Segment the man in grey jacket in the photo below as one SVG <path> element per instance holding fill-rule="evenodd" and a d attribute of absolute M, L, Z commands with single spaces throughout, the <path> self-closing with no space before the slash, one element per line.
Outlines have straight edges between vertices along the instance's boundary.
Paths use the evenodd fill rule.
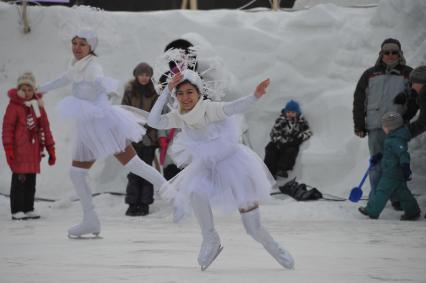
<path fill-rule="evenodd" d="M 394 104 L 393 100 L 400 92 L 407 88 L 409 80 L 409 75 L 413 68 L 406 66 L 400 42 L 392 38 L 388 38 L 383 41 L 379 55 L 375 65 L 364 72 L 358 82 L 354 93 L 353 112 L 354 130 L 355 134 L 361 138 L 368 137 L 368 141 L 370 156 L 383 152 L 385 134 L 382 129 L 381 118 L 385 113 L 392 111 L 398 112 L 402 115 L 405 110 L 403 105 Z M 380 162 L 369 172 L 371 191 L 375 189 L 381 174 Z M 392 203 L 395 208 L 399 208 L 397 200 L 392 200 Z"/>

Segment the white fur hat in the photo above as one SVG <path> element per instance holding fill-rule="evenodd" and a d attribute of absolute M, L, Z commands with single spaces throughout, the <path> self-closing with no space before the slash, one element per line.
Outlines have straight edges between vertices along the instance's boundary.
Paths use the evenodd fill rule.
<path fill-rule="evenodd" d="M 81 30 L 77 32 L 76 32 L 72 38 L 74 39 L 76 37 L 80 38 L 84 38 L 90 46 L 91 47 L 91 51 L 95 51 L 96 48 L 98 43 L 98 39 L 96 34 L 94 31 L 90 30 Z"/>
<path fill-rule="evenodd" d="M 201 94 L 202 94 L 204 89 L 204 85 L 202 80 L 198 74 L 198 73 L 188 69 L 182 71 L 183 77 L 182 81 L 188 80 L 189 81 L 197 87 L 200 93 Z"/>

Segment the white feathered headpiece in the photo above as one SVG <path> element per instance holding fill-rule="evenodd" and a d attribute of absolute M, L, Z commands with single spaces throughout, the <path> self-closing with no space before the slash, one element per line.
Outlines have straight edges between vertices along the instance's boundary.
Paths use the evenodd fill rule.
<path fill-rule="evenodd" d="M 220 101 L 225 95 L 224 88 L 225 81 L 221 80 L 213 79 L 213 77 L 209 76 L 209 72 L 216 71 L 217 67 L 214 61 L 210 61 L 209 67 L 203 66 L 202 72 L 198 73 L 194 71 L 198 69 L 199 62 L 197 60 L 197 47 L 190 47 L 187 51 L 180 49 L 175 49 L 173 48 L 168 50 L 163 54 L 162 59 L 168 63 L 173 62 L 174 67 L 171 71 L 166 73 L 167 77 L 167 80 L 161 84 L 160 88 L 164 88 L 175 73 L 180 72 L 184 74 L 184 80 L 186 79 L 198 87 L 201 94 L 214 101 Z"/>

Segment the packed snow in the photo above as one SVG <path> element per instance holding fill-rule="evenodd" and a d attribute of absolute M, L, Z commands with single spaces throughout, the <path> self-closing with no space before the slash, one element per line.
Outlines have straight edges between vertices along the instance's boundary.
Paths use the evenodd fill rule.
<path fill-rule="evenodd" d="M 27 70 L 33 71 L 39 84 L 55 78 L 64 71 L 71 57 L 70 36 L 79 28 L 93 28 L 99 35 L 97 54 L 106 74 L 124 83 L 131 79 L 133 67 L 143 60 L 160 69 L 160 58 L 167 43 L 189 32 L 197 33 L 207 39 L 228 70 L 237 80 L 237 91 L 228 94 L 224 99 L 231 100 L 250 93 L 261 79 L 270 78 L 271 82 L 267 95 L 246 115 L 250 144 L 262 159 L 273 122 L 289 99 L 297 99 L 315 135 L 303 145 L 292 176 L 297 176 L 297 180 L 314 186 L 327 195 L 346 198 L 352 188 L 358 184 L 368 165 L 367 140 L 355 137 L 353 133 L 352 110 L 353 92 L 358 79 L 364 70 L 374 64 L 382 41 L 389 37 L 399 38 L 409 66 L 415 67 L 426 63 L 426 2 L 422 0 L 385 0 L 363 8 L 341 7 L 328 3 L 297 11 L 167 11 L 143 13 L 106 12 L 88 7 L 30 7 L 29 12 L 31 32 L 23 35 L 16 7 L 0 1 L 0 116 L 3 117 L 8 101 L 7 90 L 15 85 L 17 76 Z M 71 126 L 60 120 L 54 106 L 70 92 L 66 87 L 46 94 L 45 101 L 57 148 L 57 164 L 50 168 L 43 159 L 42 173 L 37 177 L 37 197 L 58 200 L 54 202 L 35 202 L 43 218 L 33 221 L 10 221 L 9 198 L 0 195 L 0 282 L 140 282 L 348 282 L 426 282 L 426 235 L 425 218 L 415 222 L 399 222 L 400 213 L 387 207 L 379 220 L 368 220 L 356 210 L 366 202 L 330 201 L 300 202 L 278 195 L 260 209 L 264 223 L 274 237 L 292 253 L 297 262 L 294 271 L 283 270 L 258 244 L 245 234 L 238 213 L 228 216 L 217 215 L 216 222 L 225 249 L 207 271 L 201 272 L 196 262 L 201 236 L 197 224 L 191 219 L 180 225 L 172 224 L 168 205 L 159 199 L 151 207 L 151 215 L 133 219 L 124 216 L 126 206 L 122 195 L 101 194 L 95 198 L 95 205 L 101 217 L 103 240 L 71 240 L 66 238 L 66 230 L 79 220 L 81 213 L 68 176 L 71 159 Z M 127 173 L 113 157 L 97 163 L 89 174 L 92 191 L 124 193 Z M 423 214 L 426 210 L 426 134 L 410 142 L 413 176 L 409 186 L 416 195 Z M 0 194 L 9 194 L 11 174 L 2 149 L 0 155 Z M 121 97 L 114 97 L 111 102 L 119 103 Z M 368 195 L 369 187 L 366 183 L 364 195 Z M 344 1 L 350 6 L 358 1 Z"/>

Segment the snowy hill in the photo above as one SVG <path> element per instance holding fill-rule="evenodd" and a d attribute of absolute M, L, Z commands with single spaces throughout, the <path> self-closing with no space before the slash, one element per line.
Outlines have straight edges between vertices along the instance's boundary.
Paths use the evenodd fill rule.
<path fill-rule="evenodd" d="M 400 1 L 382 1 L 377 8 L 360 9 L 338 7 L 332 4 L 318 5 L 311 9 L 294 12 L 280 12 L 202 11 L 177 11 L 142 13 L 114 13 L 101 11 L 87 7 L 66 8 L 62 7 L 30 7 L 29 14 L 32 31 L 26 35 L 20 32 L 16 7 L 0 2 L 0 55 L 2 59 L 0 69 L 0 114 L 2 118 L 8 100 L 6 93 L 7 89 L 14 86 L 17 76 L 25 70 L 33 70 L 39 83 L 53 79 L 65 69 L 71 57 L 70 46 L 70 36 L 76 29 L 89 27 L 96 30 L 99 36 L 99 45 L 97 52 L 106 74 L 125 82 L 131 78 L 131 73 L 135 65 L 143 60 L 157 67 L 163 50 L 168 42 L 187 32 L 195 32 L 205 37 L 238 80 L 238 93 L 224 98 L 229 100 L 250 93 L 258 81 L 269 76 L 272 82 L 268 95 L 246 117 L 248 122 L 250 139 L 255 151 L 262 157 L 270 129 L 279 112 L 287 100 L 293 98 L 301 103 L 302 109 L 315 134 L 304 146 L 293 174 L 305 182 L 317 186 L 320 190 L 345 197 L 361 177 L 368 163 L 367 141 L 355 137 L 353 133 L 352 112 L 352 97 L 356 82 L 363 71 L 375 62 L 379 47 L 384 38 L 393 37 L 400 39 L 408 64 L 414 66 L 426 63 L 426 15 L 426 3 L 420 0 Z M 60 198 L 72 190 L 67 171 L 70 161 L 70 135 L 69 126 L 58 119 L 54 109 L 57 102 L 69 93 L 69 89 L 60 89 L 47 95 L 45 99 L 53 130 L 57 143 L 58 161 L 56 167 L 50 168 L 44 163 L 43 172 L 38 179 L 38 196 Z M 126 180 L 124 171 L 113 158 L 99 163 L 92 169 L 91 180 L 96 191 L 123 191 Z M 426 182 L 426 152 L 419 146 L 426 140 L 423 136 L 412 143 L 414 179 L 412 186 L 417 190 L 422 182 Z M 10 173 L 7 167 L 4 152 L 0 150 L 0 192 L 8 194 Z"/>
<path fill-rule="evenodd" d="M 375 62 L 380 44 L 385 38 L 394 37 L 400 40 L 408 64 L 414 67 L 426 63 L 426 2 L 422 0 L 386 0 L 371 8 L 344 8 L 329 3 L 294 12 L 190 11 L 176 11 L 141 13 L 106 12 L 86 7 L 32 7 L 28 10 L 32 32 L 25 35 L 20 31 L 16 7 L 0 2 L 0 116 L 3 117 L 8 100 L 6 91 L 15 85 L 17 76 L 25 70 L 33 70 L 39 83 L 51 80 L 64 71 L 71 57 L 70 36 L 75 30 L 91 27 L 99 34 L 98 56 L 106 74 L 124 83 L 131 78 L 133 67 L 142 60 L 158 67 L 163 49 L 168 42 L 188 32 L 198 33 L 208 40 L 238 81 L 238 91 L 225 97 L 227 101 L 248 94 L 261 79 L 271 77 L 271 85 L 267 94 L 246 117 L 248 123 L 250 139 L 255 151 L 262 157 L 272 124 L 287 100 L 298 99 L 315 135 L 303 147 L 293 175 L 303 182 L 314 185 L 324 193 L 346 197 L 352 187 L 358 184 L 368 164 L 367 140 L 355 137 L 353 133 L 352 112 L 353 91 L 361 73 Z M 386 208 L 379 221 L 368 220 L 355 209 L 364 203 L 319 201 L 315 202 L 297 202 L 288 198 L 273 199 L 261 209 L 265 225 L 271 232 L 296 258 L 296 271 L 284 271 L 258 244 L 245 235 L 237 213 L 228 218 L 218 217 L 216 221 L 225 248 L 223 253 L 206 272 L 200 272 L 196 260 L 201 237 L 194 219 L 177 226 L 170 223 L 170 209 L 161 199 L 151 206 L 151 214 L 145 217 L 130 218 L 123 215 L 126 208 L 122 197 L 105 194 L 95 198 L 94 202 L 101 218 L 103 240 L 73 241 L 65 238 L 67 228 L 78 221 L 81 213 L 78 202 L 70 202 L 68 196 L 74 194 L 68 174 L 71 157 L 71 138 L 69 125 L 59 120 L 54 106 L 69 93 L 69 89 L 61 89 L 47 94 L 45 100 L 57 146 L 57 165 L 50 168 L 44 160 L 42 172 L 38 177 L 37 196 L 62 200 L 54 203 L 37 202 L 36 206 L 43 218 L 36 221 L 10 221 L 9 198 L 0 195 L 0 282 L 189 282 L 355 282 L 424 282 L 426 259 L 425 249 L 426 235 L 425 219 L 410 223 L 398 221 L 401 213 Z M 90 182 L 95 192 L 125 192 L 126 172 L 111 158 L 97 163 L 90 173 Z M 426 210 L 426 134 L 410 142 L 414 179 L 408 184 L 418 196 L 423 215 Z M 10 172 L 2 149 L 0 151 L 0 193 L 9 194 Z"/>

